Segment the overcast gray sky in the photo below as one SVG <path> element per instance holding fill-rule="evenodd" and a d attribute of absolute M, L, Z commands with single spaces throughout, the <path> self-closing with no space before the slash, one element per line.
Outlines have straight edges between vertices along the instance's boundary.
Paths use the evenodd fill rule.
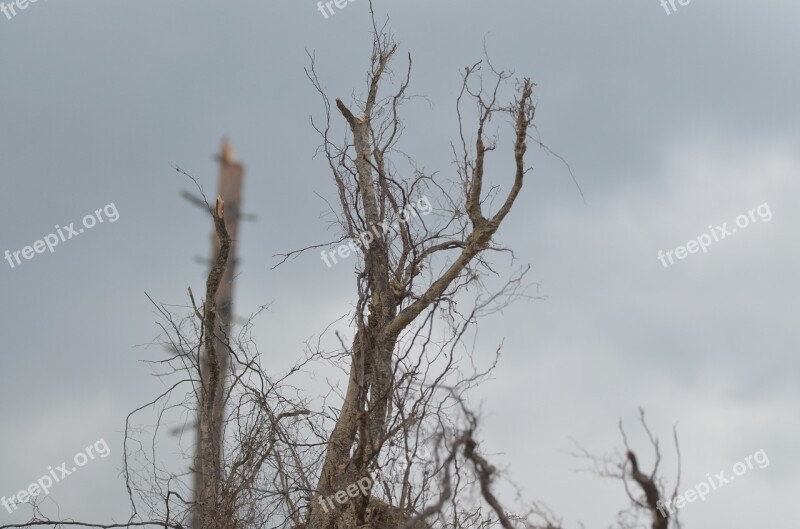
<path fill-rule="evenodd" d="M 503 356 L 495 377 L 472 396 L 483 415 L 483 448 L 522 488 L 526 499 L 543 501 L 571 527 L 607 527 L 627 501 L 619 484 L 576 472 L 570 436 L 598 454 L 619 448 L 618 419 L 634 431 L 637 406 L 644 406 L 664 445 L 666 477 L 672 478 L 671 426 L 678 423 L 683 455 L 683 485 L 689 488 L 763 448 L 770 461 L 680 511 L 686 527 L 787 527 L 795 519 L 800 440 L 797 329 L 798 211 L 800 4 L 786 0 L 747 2 L 695 0 L 669 14 L 658 0 L 414 1 L 376 3 L 379 16 L 389 16 L 402 53 L 413 56 L 412 92 L 426 95 L 405 107 L 406 146 L 426 169 L 453 177 L 449 142 L 457 137 L 454 101 L 464 66 L 481 59 L 484 40 L 495 65 L 532 78 L 538 85 L 536 123 L 545 143 L 568 161 L 585 195 L 585 204 L 562 163 L 538 149 L 528 151 L 534 169 L 498 240 L 516 251 L 517 262 L 496 261 L 504 275 L 527 263 L 545 301 L 524 301 L 482 321 L 478 350 L 488 353 L 504 338 Z M 308 116 L 321 116 L 321 101 L 304 75 L 308 49 L 316 54 L 319 75 L 331 97 L 362 93 L 371 45 L 367 0 L 357 0 L 325 19 L 312 0 L 65 2 L 39 0 L 9 19 L 0 13 L 0 252 L 18 250 L 112 202 L 119 216 L 16 266 L 0 260 L 3 351 L 0 456 L 0 495 L 10 496 L 101 437 L 112 455 L 92 462 L 54 487 L 44 506 L 48 515 L 95 521 L 125 520 L 129 512 L 120 475 L 124 416 L 162 390 L 142 360 L 164 357 L 160 347 L 141 348 L 158 334 L 157 316 L 145 293 L 164 303 L 184 305 L 187 285 L 201 292 L 204 268 L 192 260 L 209 252 L 210 222 L 178 196 L 191 183 L 170 168 L 172 162 L 198 177 L 213 195 L 217 169 L 211 157 L 226 133 L 246 167 L 244 208 L 260 220 L 242 225 L 236 313 L 245 315 L 270 302 L 254 331 L 267 367 L 288 364 L 303 351 L 303 343 L 349 309 L 354 299 L 352 261 L 327 269 L 314 251 L 273 270 L 274 254 L 334 239 L 324 199 L 336 196 Z M 665 268 L 658 257 L 752 211 L 748 225 Z M 493 160 L 497 180 L 511 179 L 509 152 L 497 152 Z M 28 519 L 25 505 L 12 515 L 0 506 L 0 524 Z M 638 433 L 631 438 L 649 467 L 645 442 Z"/>

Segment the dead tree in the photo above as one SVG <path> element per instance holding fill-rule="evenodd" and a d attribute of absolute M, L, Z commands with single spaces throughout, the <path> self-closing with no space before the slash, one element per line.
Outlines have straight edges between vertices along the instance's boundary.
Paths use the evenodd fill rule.
<path fill-rule="evenodd" d="M 346 350 L 349 372 L 346 392 L 328 442 L 306 529 L 351 529 L 366 522 L 367 497 L 356 503 L 353 516 L 345 517 L 340 509 L 329 513 L 315 500 L 344 490 L 369 473 L 370 465 L 379 460 L 386 442 L 395 435 L 391 424 L 403 426 L 395 406 L 404 407 L 405 402 L 393 403 L 403 358 L 408 357 L 408 344 L 420 343 L 436 318 L 451 319 L 457 312 L 458 299 L 468 287 L 478 286 L 484 273 L 491 270 L 483 257 L 487 252 L 500 249 L 492 240 L 519 197 L 526 172 L 525 155 L 534 118 L 533 83 L 529 78 L 518 79 L 514 101 L 503 106 L 498 94 L 512 74 L 496 70 L 485 60 L 465 69 L 457 105 L 461 145 L 455 161 L 459 179 L 450 189 L 415 167 L 412 160 L 406 173 L 397 169 L 403 158 L 397 147 L 403 128 L 399 109 L 407 97 L 411 68 L 410 55 L 404 77 L 390 95 L 383 94 L 398 47 L 388 33 L 375 28 L 365 98 L 348 104 L 337 97 L 334 106 L 348 127 L 348 137 L 337 146 L 331 138 L 332 106 L 314 70 L 314 57 L 306 74 L 321 95 L 327 112 L 325 128 L 316 127 L 323 140 L 322 148 L 337 190 L 343 239 L 359 242 L 363 256 L 357 267 L 358 299 L 353 317 L 354 337 Z M 509 117 L 513 138 L 511 150 L 515 170 L 510 175 L 497 175 L 497 184 L 488 183 L 487 158 L 497 145 L 486 129 L 492 117 Z M 416 200 L 429 194 L 439 204 L 437 224 L 407 217 Z M 468 138 L 464 116 L 469 101 L 474 104 L 475 134 Z M 493 79 L 489 92 L 479 87 L 481 71 L 487 67 Z M 419 407 L 405 420 L 424 421 L 426 409 Z M 494 212 L 487 204 L 498 197 L 500 186 L 507 188 Z M 457 343 L 461 335 L 456 325 L 449 346 Z M 473 324 L 475 311 L 462 323 Z"/>
<path fill-rule="evenodd" d="M 221 267 L 221 274 L 215 290 L 213 307 L 209 309 L 214 316 L 215 330 L 210 335 L 213 341 L 213 349 L 207 349 L 200 363 L 201 386 L 198 392 L 199 398 L 197 425 L 197 451 L 195 459 L 194 510 L 191 528 L 196 529 L 204 528 L 205 506 L 214 504 L 206 495 L 209 491 L 205 477 L 205 470 L 211 470 L 214 479 L 219 480 L 219 472 L 222 466 L 220 447 L 223 433 L 226 382 L 230 363 L 230 356 L 226 345 L 231 331 L 237 238 L 240 212 L 243 166 L 235 161 L 231 145 L 225 137 L 218 158 L 220 165 L 219 195 L 226 206 L 222 232 L 217 225 L 216 216 L 211 263 L 213 267 Z M 205 202 L 195 198 L 194 203 L 205 207 Z M 211 405 L 209 415 L 203 412 Z M 225 261 L 219 261 L 225 251 Z M 209 454 L 214 457 L 213 461 L 208 460 Z M 213 397 L 213 401 L 209 403 L 208 399 Z"/>
<path fill-rule="evenodd" d="M 625 450 L 623 455 L 598 457 L 592 454 L 575 441 L 578 451 L 575 456 L 591 463 L 590 472 L 597 476 L 621 481 L 630 502 L 630 507 L 619 512 L 617 526 L 621 529 L 635 529 L 641 527 L 640 514 L 650 519 L 649 523 L 650 529 L 681 529 L 682 525 L 677 512 L 671 513 L 669 506 L 677 497 L 681 479 L 681 456 L 677 430 L 673 426 L 673 438 L 677 460 L 677 468 L 675 484 L 669 500 L 663 476 L 658 475 L 662 457 L 659 439 L 653 434 L 645 418 L 645 411 L 639 407 L 638 421 L 650 444 L 654 460 L 653 469 L 648 473 L 640 468 L 639 460 L 629 444 L 628 437 L 621 420 L 618 425 Z M 628 480 L 633 481 L 636 485 L 632 491 Z M 641 492 L 641 496 L 636 494 L 636 488 Z"/>

